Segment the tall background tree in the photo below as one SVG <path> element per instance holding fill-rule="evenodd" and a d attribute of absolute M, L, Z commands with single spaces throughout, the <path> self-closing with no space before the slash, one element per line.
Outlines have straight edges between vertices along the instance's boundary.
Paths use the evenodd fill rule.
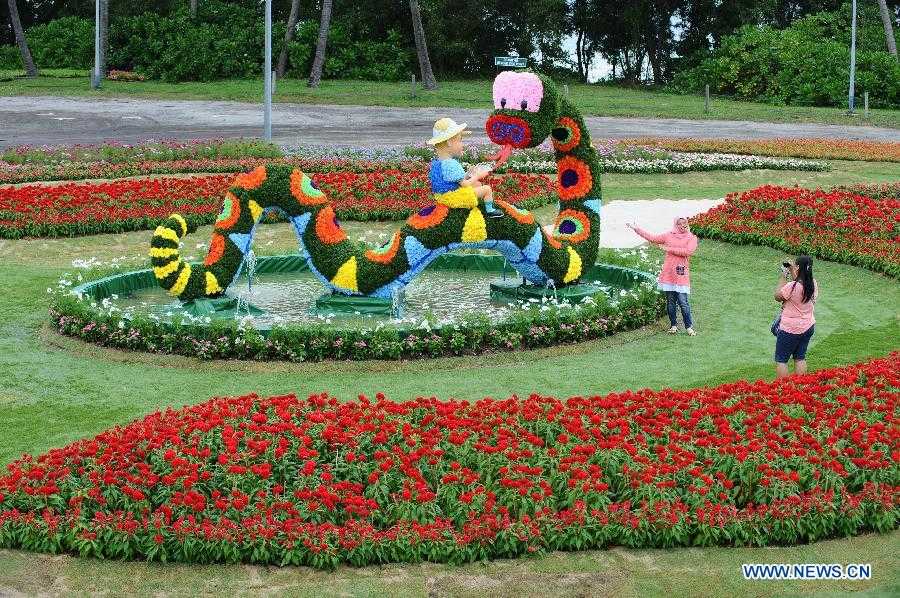
<path fill-rule="evenodd" d="M 99 54 L 100 58 L 99 71 L 101 79 L 107 71 L 107 57 L 109 42 L 109 0 L 99 0 L 100 4 L 100 50 Z"/>
<path fill-rule="evenodd" d="M 37 77 L 39 72 L 35 64 L 28 45 L 17 7 L 16 0 L 7 0 L 9 17 L 16 42 L 19 48 L 25 70 L 28 77 Z"/>
<path fill-rule="evenodd" d="M 315 88 L 320 84 L 325 60 L 325 55 L 331 19 L 332 9 L 332 0 L 322 0 L 320 23 L 315 55 L 307 86 Z"/>
<path fill-rule="evenodd" d="M 885 31 L 886 45 L 889 53 L 893 55 L 896 59 L 898 55 L 892 25 L 892 17 L 887 6 L 886 0 L 878 0 L 879 4 L 880 13 L 883 25 Z"/>
<path fill-rule="evenodd" d="M 287 23 L 287 27 L 285 32 L 284 41 L 278 59 L 276 71 L 279 79 L 284 77 L 287 68 L 289 47 L 295 36 L 297 24 L 299 17 L 300 7 L 300 0 L 291 0 L 291 7 Z"/>
<path fill-rule="evenodd" d="M 281 76 L 313 76 L 315 57 L 319 54 L 318 77 L 357 77 L 403 80 L 412 72 L 425 74 L 417 59 L 426 52 L 433 79 L 487 78 L 496 73 L 492 57 L 500 55 L 528 56 L 530 65 L 558 78 L 593 80 L 599 75 L 628 84 L 669 84 L 676 73 L 697 65 L 742 26 L 784 28 L 807 14 L 836 10 L 850 0 L 534 0 L 378 0 L 336 2 L 319 0 L 272 0 L 276 32 L 276 67 Z M 171 81 L 247 76 L 258 71 L 262 58 L 262 7 L 258 0 L 131 0 L 108 4 L 109 42 L 105 61 L 110 68 L 142 69 L 146 75 L 159 76 L 166 70 Z M 94 23 L 94 0 L 35 0 L 18 3 L 18 12 L 34 60 L 44 68 L 54 66 L 48 56 L 60 54 L 58 42 L 51 53 L 36 45 L 54 38 L 39 26 L 60 17 L 74 16 Z M 874 0 L 860 0 L 860 11 L 868 6 L 878 26 L 881 49 L 888 37 L 881 28 L 883 23 L 897 30 L 900 0 L 883 0 L 889 18 L 880 17 Z M 16 44 L 7 2 L 0 2 L 0 44 Z M 326 37 L 321 39 L 321 15 L 330 19 Z M 419 19 L 411 18 L 418 6 Z"/>
<path fill-rule="evenodd" d="M 420 9 L 418 0 L 410 0 L 409 4 L 411 16 L 417 56 L 423 85 L 426 90 L 436 90 L 438 87 L 437 81 L 433 72 L 429 56 L 427 43 Z"/>

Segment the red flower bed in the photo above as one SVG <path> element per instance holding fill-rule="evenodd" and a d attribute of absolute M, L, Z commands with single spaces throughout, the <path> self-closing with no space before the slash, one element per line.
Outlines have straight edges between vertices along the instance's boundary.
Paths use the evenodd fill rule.
<path fill-rule="evenodd" d="M 79 161 L 61 160 L 57 163 L 11 164 L 0 161 L 0 184 L 13 184 L 39 181 L 93 179 L 111 179 L 136 176 L 195 173 L 237 173 L 250 171 L 261 165 L 274 164 L 289 164 L 305 172 L 375 172 L 393 168 L 406 172 L 417 172 L 423 169 L 423 161 L 412 159 L 370 160 L 336 157 L 298 156 L 285 157 L 199 158 L 187 158 L 175 160 L 150 160 L 115 162 L 101 161 Z"/>
<path fill-rule="evenodd" d="M 900 199 L 896 193 L 889 195 L 892 186 L 879 187 L 872 193 L 878 193 L 877 198 L 867 197 L 855 191 L 837 189 L 829 191 L 771 186 L 764 186 L 745 192 L 728 194 L 725 203 L 691 220 L 692 229 L 700 236 L 720 239 L 728 242 L 767 245 L 795 254 L 803 253 L 829 260 L 856 265 L 893 276 L 900 276 Z"/>
<path fill-rule="evenodd" d="M 173 212 L 178 212 L 195 225 L 212 223 L 220 210 L 225 192 L 234 182 L 234 174 L 215 174 L 195 177 L 165 177 L 95 183 L 37 184 L 0 188 L 0 238 L 16 238 L 27 236 L 66 236 L 151 229 Z M 432 202 L 427 172 L 384 171 L 368 173 L 328 172 L 311 175 L 333 202 L 338 218 L 350 220 L 401 220 Z M 553 199 L 554 186 L 546 176 L 527 174 L 508 174 L 488 181 L 497 191 L 500 198 L 526 208 L 542 205 Z"/>
<path fill-rule="evenodd" d="M 606 396 L 542 397 L 440 402 L 434 398 L 400 402 L 362 397 L 345 404 L 323 395 L 217 398 L 199 405 L 154 414 L 38 457 L 22 456 L 0 480 L 0 546 L 108 557 L 199 562 L 238 561 L 330 567 L 342 562 L 357 564 L 423 560 L 460 562 L 546 550 L 625 546 L 763 545 L 802 542 L 872 530 L 894 530 L 900 503 L 900 436 L 896 418 L 900 388 L 900 352 L 885 358 L 773 382 L 736 382 L 713 388 L 612 393 Z"/>

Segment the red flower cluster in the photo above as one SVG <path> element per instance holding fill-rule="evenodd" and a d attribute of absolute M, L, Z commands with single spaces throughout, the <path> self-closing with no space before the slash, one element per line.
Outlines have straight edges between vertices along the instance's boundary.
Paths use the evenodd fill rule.
<path fill-rule="evenodd" d="M 878 188 L 879 195 L 875 198 L 862 195 L 855 191 L 838 189 L 829 191 L 771 186 L 763 186 L 746 192 L 728 194 L 723 204 L 691 220 L 692 229 L 700 236 L 720 239 L 728 242 L 766 245 L 796 254 L 803 253 L 821 258 L 860 266 L 893 276 L 900 276 L 900 197 L 884 195 L 893 188 L 888 186 Z"/>
<path fill-rule="evenodd" d="M 469 401 L 426 399 L 395 403 L 380 396 L 343 403 L 327 395 L 218 398 L 199 405 L 158 413 L 37 457 L 22 456 L 0 480 L 0 546 L 75 552 L 85 555 L 209 562 L 238 560 L 331 567 L 337 564 L 427 560 L 459 562 L 548 550 L 610 546 L 757 545 L 799 542 L 869 530 L 894 530 L 900 501 L 900 434 L 896 418 L 900 388 L 900 352 L 886 358 L 777 381 L 736 382 L 713 388 L 627 392 L 559 399 L 543 396 Z"/>
<path fill-rule="evenodd" d="M 335 157 L 328 158 L 299 156 L 285 157 L 245 157 L 241 158 L 199 157 L 168 160 L 147 159 L 118 162 L 100 161 L 87 157 L 78 160 L 60 159 L 51 163 L 39 163 L 11 164 L 0 161 L 0 184 L 10 184 L 40 181 L 90 179 L 111 179 L 134 176 L 187 173 L 238 173 L 252 170 L 262 165 L 277 164 L 289 164 L 304 172 L 374 172 L 387 169 L 395 169 L 410 172 L 423 169 L 423 161 L 414 159 L 372 160 Z"/>
<path fill-rule="evenodd" d="M 150 229 L 174 212 L 178 212 L 194 223 L 211 223 L 220 210 L 225 193 L 235 177 L 229 174 L 194 177 L 167 177 L 82 183 L 36 184 L 0 188 L 0 237 L 15 238 L 26 236 L 71 236 L 109 232 Z"/>
<path fill-rule="evenodd" d="M 214 174 L 194 177 L 163 177 L 134 180 L 119 180 L 96 183 L 29 184 L 18 187 L 0 187 L 0 238 L 18 238 L 26 236 L 66 236 L 151 229 L 173 212 L 181 213 L 192 225 L 211 224 L 220 210 L 226 191 L 235 181 L 234 174 Z M 386 171 L 371 173 L 336 172 L 313 174 L 313 179 L 332 201 L 338 218 L 346 220 L 401 220 L 432 202 L 427 172 Z M 509 174 L 490 179 L 501 198 L 524 207 L 534 207 L 553 200 L 553 185 L 546 176 L 529 174 Z"/>

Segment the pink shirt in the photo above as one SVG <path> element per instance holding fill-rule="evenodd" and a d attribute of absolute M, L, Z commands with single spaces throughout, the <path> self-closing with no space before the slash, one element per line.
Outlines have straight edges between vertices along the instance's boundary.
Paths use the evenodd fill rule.
<path fill-rule="evenodd" d="M 789 282 L 781 288 L 780 293 L 784 301 L 780 325 L 780 329 L 792 334 L 801 334 L 805 332 L 815 323 L 814 312 L 814 307 L 818 294 L 818 285 L 814 279 L 814 292 L 812 298 L 806 303 L 802 303 L 804 286 L 801 282 Z"/>
<path fill-rule="evenodd" d="M 635 226 L 634 231 L 640 236 L 652 243 L 659 244 L 665 252 L 665 257 L 658 281 L 658 287 L 662 290 L 690 293 L 690 256 L 696 251 L 698 244 L 698 238 L 688 231 L 682 233 L 674 229 L 670 232 L 659 234 L 653 234 Z"/>

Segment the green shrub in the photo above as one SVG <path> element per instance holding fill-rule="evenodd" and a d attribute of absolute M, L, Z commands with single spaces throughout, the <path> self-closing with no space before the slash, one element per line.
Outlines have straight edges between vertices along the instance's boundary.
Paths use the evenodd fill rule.
<path fill-rule="evenodd" d="M 264 41 L 264 24 L 255 11 L 245 11 L 238 6 L 219 3 L 207 3 L 196 20 L 190 18 L 187 10 L 180 10 L 166 18 L 153 13 L 122 19 L 111 26 L 109 67 L 137 71 L 148 77 L 172 82 L 187 81 L 206 81 L 225 78 L 261 77 L 262 72 Z M 273 55 L 277 57 L 284 34 L 284 25 L 276 22 L 273 26 Z"/>
<path fill-rule="evenodd" d="M 694 92 L 702 90 L 705 84 L 709 84 L 712 91 L 741 98 L 779 103 L 830 106 L 846 104 L 849 79 L 849 15 L 843 10 L 830 13 L 820 13 L 797 20 L 788 29 L 778 30 L 768 27 L 745 26 L 732 35 L 724 38 L 720 46 L 696 66 L 676 74 L 674 84 L 677 90 Z M 856 90 L 859 95 L 868 90 L 872 107 L 900 107 L 900 63 L 884 50 L 884 32 L 872 6 L 862 12 L 857 44 L 856 70 Z"/>
<path fill-rule="evenodd" d="M 209 0 L 200 4 L 198 17 L 192 20 L 185 5 L 166 17 L 152 12 L 113 20 L 110 24 L 107 68 L 134 71 L 150 78 L 172 82 L 261 77 L 264 57 L 264 24 L 261 12 L 216 0 Z M 388 81 L 405 80 L 411 71 L 414 57 L 408 50 L 400 33 L 392 28 L 384 40 L 352 39 L 345 24 L 336 23 L 331 28 L 324 72 L 324 77 Z M 31 28 L 28 32 L 29 45 L 39 68 L 66 68 L 87 69 L 93 66 L 94 25 L 92 20 L 70 16 Z M 296 76 L 307 77 L 311 66 L 318 34 L 318 20 L 300 22 L 295 40 L 288 49 L 292 71 Z M 21 60 L 16 46 L 0 46 L 0 69 L 21 69 Z M 283 43 L 285 24 L 276 21 L 273 25 L 273 60 L 277 60 Z"/>
<path fill-rule="evenodd" d="M 0 45 L 0 69 L 7 70 L 19 70 L 23 68 L 20 51 L 16 45 Z"/>
<path fill-rule="evenodd" d="M 398 31 L 391 29 L 384 41 L 362 40 L 352 40 L 345 25 L 333 23 L 330 29 L 325 63 L 323 69 L 323 78 L 333 78 L 391 81 L 405 80 L 412 71 L 412 56 L 403 43 L 403 39 Z M 308 76 L 314 56 L 319 26 L 318 21 L 307 20 L 299 23 L 295 40 L 289 46 L 289 55 L 292 73 L 301 78 Z"/>
<path fill-rule="evenodd" d="M 94 25 L 93 21 L 76 17 L 64 17 L 28 29 L 26 36 L 34 61 L 39 68 L 54 68 L 87 69 L 92 67 L 94 56 Z"/>

